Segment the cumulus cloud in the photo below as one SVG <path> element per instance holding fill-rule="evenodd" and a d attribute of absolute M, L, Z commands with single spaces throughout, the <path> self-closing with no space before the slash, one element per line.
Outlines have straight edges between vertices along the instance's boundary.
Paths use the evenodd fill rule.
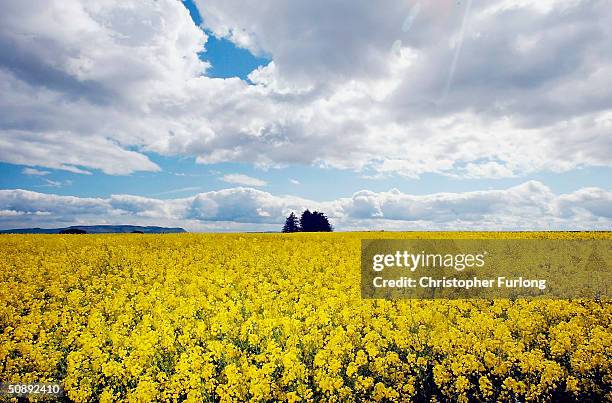
<path fill-rule="evenodd" d="M 381 219 L 414 222 L 426 222 L 433 227 L 439 226 L 443 228 L 452 227 L 461 228 L 462 223 L 469 227 L 495 228 L 497 226 L 505 228 L 513 227 L 522 220 L 528 220 L 530 225 L 537 227 L 537 220 L 554 220 L 554 215 L 551 209 L 557 198 L 550 190 L 540 182 L 531 181 L 518 186 L 502 190 L 490 190 L 459 193 L 439 193 L 428 195 L 412 195 L 402 193 L 396 189 L 378 193 L 363 191 L 354 194 L 352 198 L 341 200 L 344 209 L 351 219 Z M 551 221 L 545 225 L 552 225 Z"/>
<path fill-rule="evenodd" d="M 275 196 L 270 193 L 250 188 L 237 188 L 214 191 L 199 194 L 191 201 L 187 217 L 203 221 L 228 221 L 246 223 L 279 223 L 290 211 L 303 209 L 314 202 L 295 197 L 287 196 Z"/>
<path fill-rule="evenodd" d="M 554 208 L 556 213 L 563 217 L 582 216 L 588 217 L 593 216 L 597 216 L 609 219 L 612 219 L 612 193 L 598 188 L 584 188 L 573 193 L 561 196 L 555 201 Z"/>
<path fill-rule="evenodd" d="M 403 193 L 396 189 L 385 192 L 360 191 L 349 197 L 322 202 L 317 202 L 293 196 L 280 196 L 252 188 L 240 187 L 200 193 L 191 197 L 163 200 L 131 195 L 114 195 L 108 198 L 83 198 L 40 193 L 23 190 L 0 190 L 0 227 L 5 228 L 32 226 L 52 226 L 78 224 L 138 224 L 182 226 L 193 231 L 246 230 L 277 230 L 290 211 L 299 212 L 307 208 L 325 212 L 338 230 L 510 230 L 609 229 L 612 224 L 612 192 L 597 188 L 584 188 L 572 193 L 557 195 L 540 182 L 530 181 L 508 189 L 453 193 L 438 193 L 427 195 L 414 195 Z"/>
<path fill-rule="evenodd" d="M 255 52 L 268 52 L 275 62 L 250 75 L 254 81 L 286 100 L 300 101 L 301 120 L 284 121 L 283 132 L 293 134 L 298 141 L 300 133 L 328 133 L 322 141 L 331 146 L 314 154 L 322 163 L 340 167 L 360 169 L 367 165 L 381 172 L 416 176 L 428 172 L 470 177 L 509 177 L 542 170 L 563 171 L 584 165 L 609 165 L 612 96 L 604 89 L 612 76 L 612 53 L 605 38 L 609 37 L 612 14 L 604 1 L 559 1 L 545 7 L 538 1 L 475 2 L 462 31 L 465 2 L 392 2 L 373 9 L 368 2 L 310 2 L 297 5 L 274 0 L 264 1 L 265 6 L 245 7 L 240 1 L 198 0 L 205 24 L 213 32 Z M 458 45 L 461 49 L 450 83 L 450 71 Z"/>
<path fill-rule="evenodd" d="M 414 177 L 430 172 L 453 176 L 494 178 L 524 176 L 537 171 L 565 171 L 586 166 L 611 166 L 612 145 L 612 51 L 608 39 L 612 34 L 612 10 L 604 0 L 568 0 L 549 2 L 511 0 L 493 3 L 475 0 L 463 31 L 464 1 L 392 1 L 376 8 L 366 0 L 289 2 L 274 0 L 252 3 L 230 0 L 196 0 L 207 30 L 257 54 L 267 54 L 273 61 L 250 74 L 251 84 L 237 78 L 216 79 L 205 76 L 209 65 L 197 56 L 206 49 L 207 35 L 193 23 L 181 1 L 37 1 L 0 3 L 0 161 L 85 173 L 96 169 L 114 175 L 161 169 L 147 155 L 190 156 L 204 164 L 235 161 L 269 167 L 291 164 L 308 164 Z M 452 60 L 461 43 L 456 65 Z M 449 83 L 451 64 L 456 67 Z"/>
<path fill-rule="evenodd" d="M 160 168 L 141 152 L 146 144 L 143 140 L 153 132 L 168 136 L 168 124 L 160 126 L 160 131 L 154 128 L 156 116 L 151 105 L 154 101 L 164 102 L 163 93 L 183 84 L 185 79 L 197 76 L 208 67 L 197 56 L 207 38 L 202 31 L 193 25 L 186 10 L 178 1 L 133 1 L 117 2 L 68 0 L 60 1 L 2 2 L 0 6 L 0 88 L 3 94 L 0 104 L 0 160 L 17 164 L 32 164 L 83 173 L 83 168 L 99 169 L 108 174 L 125 174 L 138 170 L 154 171 Z"/>
<path fill-rule="evenodd" d="M 248 186 L 253 186 L 257 187 L 264 186 L 268 183 L 266 181 L 243 174 L 227 174 L 222 176 L 221 180 L 227 183 Z"/>

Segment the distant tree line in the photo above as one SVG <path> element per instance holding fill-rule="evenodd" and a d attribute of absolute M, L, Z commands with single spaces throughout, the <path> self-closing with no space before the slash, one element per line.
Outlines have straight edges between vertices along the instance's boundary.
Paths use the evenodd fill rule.
<path fill-rule="evenodd" d="M 69 229 L 64 229 L 59 232 L 59 234 L 87 234 L 87 231 L 82 229 L 74 228 L 67 228 Z"/>
<path fill-rule="evenodd" d="M 68 229 L 63 229 L 58 233 L 61 234 L 85 234 L 89 233 L 85 230 L 76 228 L 66 228 Z M 136 234 L 144 234 L 144 232 L 140 230 L 134 230 L 130 232 Z"/>
<path fill-rule="evenodd" d="M 302 232 L 332 232 L 333 228 L 325 214 L 321 212 L 315 211 L 311 212 L 307 209 L 302 213 L 299 220 L 293 211 L 287 218 L 282 230 L 283 233 Z"/>

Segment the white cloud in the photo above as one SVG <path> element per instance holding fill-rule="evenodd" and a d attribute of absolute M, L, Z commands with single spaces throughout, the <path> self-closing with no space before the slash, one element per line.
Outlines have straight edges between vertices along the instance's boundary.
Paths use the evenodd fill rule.
<path fill-rule="evenodd" d="M 610 229 L 612 222 L 612 192 L 598 188 L 584 188 L 568 194 L 557 195 L 540 182 L 530 181 L 508 189 L 422 195 L 405 194 L 395 189 L 385 192 L 360 191 L 349 197 L 323 202 L 317 202 L 293 196 L 279 196 L 256 189 L 240 187 L 200 193 L 191 197 L 163 200 L 130 195 L 114 195 L 109 198 L 84 198 L 46 194 L 23 190 L 0 190 L 0 228 L 57 226 L 76 224 L 138 224 L 180 226 L 193 231 L 252 230 L 278 230 L 284 219 L 291 211 L 300 212 L 307 208 L 325 212 L 338 230 L 580 230 Z"/>
<path fill-rule="evenodd" d="M 71 180 L 57 181 L 45 178 L 43 178 L 44 184 L 39 186 L 43 187 L 47 187 L 60 188 L 65 186 L 69 186 L 73 183 L 72 182 Z"/>
<path fill-rule="evenodd" d="M 188 186 L 190 187 L 186 187 L 174 189 L 152 194 L 151 196 L 158 196 L 172 194 L 180 193 L 191 192 L 201 189 L 201 187 L 199 186 Z M 181 176 L 185 176 L 185 174 L 176 174 L 174 175 Z"/>
<path fill-rule="evenodd" d="M 577 1 L 559 2 L 545 8 L 537 1 L 506 2 L 503 7 L 479 2 L 474 5 L 465 32 L 462 49 L 448 94 L 444 94 L 455 48 L 458 44 L 465 2 L 392 2 L 373 9 L 369 2 L 314 2 L 298 5 L 273 0 L 265 1 L 265 6 L 249 7 L 238 1 L 199 0 L 200 8 L 208 29 L 252 50 L 270 54 L 275 62 L 252 74 L 250 79 L 270 91 L 268 99 L 283 99 L 283 110 L 293 109 L 300 112 L 276 114 L 289 117 L 272 126 L 280 144 L 293 144 L 296 150 L 294 160 L 358 169 L 368 166 L 380 172 L 392 172 L 414 177 L 427 172 L 470 177 L 509 177 L 544 170 L 563 171 L 586 165 L 609 165 L 612 98 L 606 90 L 612 71 L 612 53 L 605 40 L 612 32 L 609 22 L 612 16 L 605 2 Z M 404 18 L 413 15 L 408 32 L 400 33 Z M 303 149 L 303 144 L 326 144 L 312 152 Z M 250 146 L 234 150 L 246 159 Z M 282 162 L 281 158 L 268 152 L 271 160 Z"/>
<path fill-rule="evenodd" d="M 266 181 L 246 175 L 242 174 L 226 174 L 220 179 L 227 183 L 248 186 L 252 186 L 259 187 L 264 186 L 268 183 Z"/>
<path fill-rule="evenodd" d="M 586 217 L 595 216 L 603 217 L 608 219 L 612 219 L 612 193 L 598 188 L 585 188 L 570 194 L 560 196 L 556 201 L 554 207 L 556 213 L 563 217 L 582 216 Z"/>
<path fill-rule="evenodd" d="M 159 1 L 85 2 L 70 0 L 58 2 L 37 0 L 23 3 L 3 2 L 0 7 L 0 89 L 3 94 L 0 107 L 0 160 L 16 164 L 32 164 L 83 173 L 83 168 L 99 169 L 108 174 L 125 174 L 139 170 L 154 171 L 160 168 L 141 153 L 152 133 L 169 136 L 169 120 L 154 111 L 154 102 L 165 102 L 165 94 L 206 69 L 207 65 L 199 60 L 197 55 L 206 39 L 202 31 L 192 24 L 187 11 L 179 2 L 168 0 Z M 157 118 L 167 122 L 155 128 Z"/>
<path fill-rule="evenodd" d="M 44 176 L 50 174 L 50 172 L 49 171 L 41 170 L 34 168 L 29 167 L 25 167 L 22 171 L 22 174 L 26 175 L 39 176 Z"/>
<path fill-rule="evenodd" d="M 551 217 L 551 203 L 557 198 L 550 190 L 540 182 L 531 181 L 518 186 L 503 190 L 489 190 L 459 193 L 439 193 L 428 195 L 416 195 L 404 194 L 395 189 L 388 192 L 377 193 L 366 191 L 358 192 L 350 199 L 344 200 L 344 208 L 350 217 L 358 219 L 381 218 L 404 221 L 427 221 L 444 225 L 461 221 L 487 224 L 489 219 L 496 219 L 500 218 L 509 219 L 530 218 L 534 221 L 541 217 Z"/>
<path fill-rule="evenodd" d="M 300 182 L 298 180 L 294 179 L 289 179 L 290 183 L 296 185 L 300 185 Z"/>
<path fill-rule="evenodd" d="M 48 133 L 37 135 L 23 132 L 5 131 L 0 138 L 0 159 L 15 164 L 28 164 L 35 163 L 42 166 L 83 174 L 90 174 L 90 172 L 79 167 L 98 169 L 108 174 L 117 175 L 128 174 L 136 170 L 159 171 L 159 167 L 145 156 L 137 152 L 124 149 L 108 139 L 93 137 L 87 138 L 73 137 L 73 133 Z"/>
<path fill-rule="evenodd" d="M 193 24 L 186 9 L 177 1 L 37 1 L 0 3 L 0 161 L 81 172 L 95 169 L 114 175 L 161 169 L 146 154 L 193 156 L 201 163 L 237 161 L 264 166 L 311 164 L 414 177 L 430 172 L 455 176 L 495 178 L 526 175 L 539 171 L 565 171 L 585 166 L 611 166 L 612 142 L 612 50 L 607 40 L 612 34 L 612 10 L 603 0 L 558 2 L 508 1 L 498 4 L 474 2 L 449 93 L 443 96 L 462 21 L 464 2 L 415 2 L 393 1 L 377 8 L 367 1 L 317 1 L 296 3 L 273 0 L 252 4 L 231 0 L 197 0 L 207 28 L 256 53 L 268 54 L 274 62 L 251 74 L 252 86 L 238 79 L 214 79 L 200 75 L 210 67 L 197 57 L 208 37 Z M 403 22 L 413 16 L 407 29 Z"/>
<path fill-rule="evenodd" d="M 190 203 L 187 217 L 202 221 L 228 221 L 246 223 L 278 223 L 289 211 L 306 208 L 311 201 L 289 196 L 274 196 L 270 193 L 255 189 L 239 187 L 237 188 L 214 191 L 198 194 Z"/>

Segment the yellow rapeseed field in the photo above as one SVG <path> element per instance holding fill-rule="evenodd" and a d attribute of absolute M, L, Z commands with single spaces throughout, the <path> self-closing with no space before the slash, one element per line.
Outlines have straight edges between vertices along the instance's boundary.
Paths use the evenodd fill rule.
<path fill-rule="evenodd" d="M 557 400 L 563 398 L 582 400 L 612 400 L 612 305 L 610 301 L 578 300 L 455 300 L 362 300 L 360 296 L 360 240 L 364 238 L 452 237 L 456 238 L 579 237 L 611 238 L 609 233 L 359 233 L 299 234 L 53 235 L 0 235 L 0 380 L 4 382 L 60 382 L 71 401 L 240 401 L 244 400 L 333 401 Z"/>

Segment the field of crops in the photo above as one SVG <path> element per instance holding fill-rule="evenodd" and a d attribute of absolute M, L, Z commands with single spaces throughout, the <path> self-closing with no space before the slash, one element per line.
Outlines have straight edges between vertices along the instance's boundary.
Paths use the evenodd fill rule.
<path fill-rule="evenodd" d="M 588 237 L 611 238 L 610 234 L 474 233 L 357 233 L 295 234 L 61 235 L 6 235 L 0 237 L 0 380 L 4 382 L 60 382 L 71 401 L 155 400 L 202 401 L 273 400 L 304 401 L 523 400 L 612 400 L 612 302 L 607 301 L 521 300 L 434 300 L 362 300 L 360 296 L 360 238 L 367 237 L 407 238 L 412 237 Z"/>

